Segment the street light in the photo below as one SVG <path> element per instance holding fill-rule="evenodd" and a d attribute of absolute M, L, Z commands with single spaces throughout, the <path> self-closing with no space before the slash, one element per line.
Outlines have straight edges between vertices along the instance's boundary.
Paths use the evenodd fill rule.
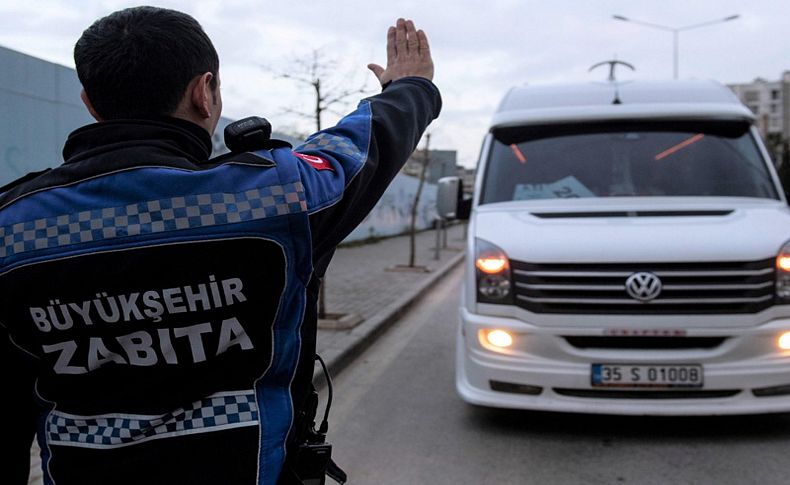
<path fill-rule="evenodd" d="M 673 32 L 673 68 L 674 79 L 678 78 L 679 36 L 679 32 L 725 22 L 735 20 L 741 16 L 736 14 L 724 18 L 681 27 L 673 27 L 647 22 L 632 19 L 619 15 L 613 15 L 612 17 L 617 20 L 629 22 L 654 28 L 662 30 Z"/>

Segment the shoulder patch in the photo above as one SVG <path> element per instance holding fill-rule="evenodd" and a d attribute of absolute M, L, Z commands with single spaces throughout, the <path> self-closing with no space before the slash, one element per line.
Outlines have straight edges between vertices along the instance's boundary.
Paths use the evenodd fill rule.
<path fill-rule="evenodd" d="M 296 157 L 302 160 L 317 170 L 327 170 L 334 171 L 334 169 L 330 163 L 326 159 L 316 156 L 312 155 L 308 155 L 296 152 L 292 152 Z"/>

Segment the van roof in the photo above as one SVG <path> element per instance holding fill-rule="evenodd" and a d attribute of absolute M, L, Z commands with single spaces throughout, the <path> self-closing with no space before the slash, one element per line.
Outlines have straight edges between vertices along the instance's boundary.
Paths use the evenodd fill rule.
<path fill-rule="evenodd" d="M 714 81 L 685 80 L 681 81 L 656 81 L 604 82 L 558 85 L 513 87 L 502 101 L 492 121 L 491 128 L 528 124 L 550 124 L 571 122 L 628 120 L 717 119 L 737 119 L 753 122 L 754 116 L 727 87 Z"/>

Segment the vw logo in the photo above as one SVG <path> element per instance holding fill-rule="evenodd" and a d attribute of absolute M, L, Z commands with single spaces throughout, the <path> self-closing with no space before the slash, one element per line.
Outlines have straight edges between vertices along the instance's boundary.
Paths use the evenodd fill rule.
<path fill-rule="evenodd" d="M 655 299 L 662 292 L 662 284 L 660 279 L 654 274 L 646 272 L 635 273 L 628 277 L 625 283 L 625 288 L 628 295 L 635 299 L 646 302 Z"/>

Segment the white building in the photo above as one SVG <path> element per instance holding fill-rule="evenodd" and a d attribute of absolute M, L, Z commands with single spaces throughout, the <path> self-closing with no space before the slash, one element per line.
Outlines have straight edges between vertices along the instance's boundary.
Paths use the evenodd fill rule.
<path fill-rule="evenodd" d="M 780 135 L 783 141 L 790 139 L 790 71 L 785 71 L 779 80 L 771 81 L 759 78 L 750 83 L 727 85 L 757 117 L 757 124 L 762 135 L 766 138 L 772 134 Z"/>

